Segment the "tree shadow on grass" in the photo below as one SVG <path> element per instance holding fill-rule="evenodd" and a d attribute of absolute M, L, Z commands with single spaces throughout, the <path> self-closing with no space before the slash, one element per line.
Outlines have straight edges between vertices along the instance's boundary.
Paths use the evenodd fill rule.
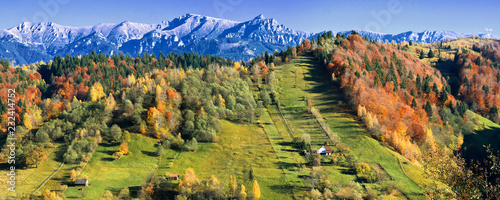
<path fill-rule="evenodd" d="M 343 174 L 350 175 L 354 175 L 356 174 L 355 170 L 354 170 L 350 168 L 344 168 L 340 169 L 340 172 Z"/>
<path fill-rule="evenodd" d="M 118 142 L 113 142 L 109 143 L 100 143 L 99 145 L 103 147 L 109 147 L 118 146 L 121 144 Z"/>
<path fill-rule="evenodd" d="M 488 159 L 488 154 L 486 150 L 482 145 L 490 145 L 494 152 L 500 151 L 500 128 L 493 127 L 489 127 L 482 130 L 478 131 L 474 134 L 469 134 L 464 136 L 464 140 L 461 151 L 463 157 L 468 161 L 473 161 L 474 163 L 477 161 L 482 162 Z"/>
<path fill-rule="evenodd" d="M 103 161 L 105 161 L 110 162 L 116 160 L 114 158 L 110 157 L 104 157 L 100 159 Z"/>
<path fill-rule="evenodd" d="M 295 188 L 292 188 L 294 187 L 287 184 L 282 184 L 278 185 L 273 185 L 269 187 L 273 190 L 284 191 L 289 191 Z"/>
<path fill-rule="evenodd" d="M 62 144 L 64 145 L 59 145 L 55 150 L 54 152 L 56 156 L 55 159 L 55 161 L 59 162 L 63 162 L 64 158 L 64 155 L 67 151 L 68 145 L 66 144 Z"/>
<path fill-rule="evenodd" d="M 157 156 L 156 152 L 149 151 L 141 150 L 141 154 L 142 153 L 145 155 L 152 157 L 157 157 Z"/>
<path fill-rule="evenodd" d="M 103 151 L 98 151 L 102 153 L 103 153 L 107 155 L 112 155 L 117 151 L 105 150 Z"/>

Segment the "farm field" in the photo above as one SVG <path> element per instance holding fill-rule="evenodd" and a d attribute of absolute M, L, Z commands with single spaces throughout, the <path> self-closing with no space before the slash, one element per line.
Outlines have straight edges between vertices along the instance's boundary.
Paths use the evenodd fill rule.
<path fill-rule="evenodd" d="M 262 199 L 291 199 L 291 192 L 292 188 L 287 184 L 287 180 L 280 168 L 280 162 L 276 156 L 263 130 L 255 125 L 244 125 L 222 120 L 222 130 L 218 135 L 219 141 L 215 143 L 199 143 L 197 152 L 183 152 L 175 158 L 175 162 L 171 168 L 161 170 L 170 173 L 182 174 L 188 168 L 193 168 L 199 180 L 205 180 L 209 178 L 213 175 L 225 185 L 229 185 L 229 175 L 236 176 L 238 183 L 250 188 L 253 181 L 252 178 L 258 181 L 262 194 Z"/>
<path fill-rule="evenodd" d="M 87 176 L 89 180 L 89 186 L 82 190 L 75 187 L 68 187 L 65 193 L 66 199 L 80 199 L 84 197 L 87 199 L 99 199 L 101 194 L 105 193 L 107 190 L 116 193 L 128 186 L 132 197 L 136 196 L 137 191 L 144 182 L 146 177 L 152 173 L 158 165 L 158 158 L 155 153 L 157 141 L 153 139 L 136 134 L 131 134 L 131 140 L 129 147 L 130 155 L 125 156 L 118 160 L 113 160 L 112 154 L 118 150 L 119 143 L 113 144 L 101 144 L 95 151 L 92 158 L 82 171 L 81 175 Z"/>
<path fill-rule="evenodd" d="M 26 195 L 30 194 L 40 186 L 43 181 L 48 177 L 60 166 L 61 162 L 57 160 L 59 151 L 64 148 L 62 145 L 51 148 L 47 150 L 51 152 L 48 157 L 48 160 L 44 162 L 36 168 L 18 169 L 16 171 L 16 186 L 15 190 L 17 195 Z M 0 184 L 0 196 L 6 196 L 10 195 L 7 189 L 8 185 L 7 184 Z M 6 171 L 2 171 L 0 174 L 0 180 L 8 180 L 8 177 Z"/>

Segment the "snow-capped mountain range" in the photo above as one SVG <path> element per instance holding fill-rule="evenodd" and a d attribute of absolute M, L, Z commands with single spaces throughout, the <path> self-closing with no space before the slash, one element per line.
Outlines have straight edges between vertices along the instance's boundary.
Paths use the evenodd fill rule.
<path fill-rule="evenodd" d="M 169 21 L 164 21 L 157 24 L 143 24 L 126 21 L 118 24 L 100 24 L 90 27 L 74 27 L 64 26 L 53 23 L 37 23 L 25 22 L 15 27 L 0 31 L 0 57 L 15 61 L 15 64 L 25 64 L 51 60 L 54 56 L 59 54 L 84 55 L 94 51 L 101 51 L 106 54 L 116 54 L 120 52 L 134 56 L 141 53 L 178 52 L 194 52 L 202 54 L 214 54 L 238 60 L 243 59 L 248 59 L 267 51 L 271 52 L 302 43 L 304 39 L 313 37 L 317 34 L 291 29 L 279 23 L 275 20 L 266 18 L 262 14 L 249 21 L 239 22 L 192 14 L 187 14 Z M 393 40 L 397 42 L 408 41 L 431 43 L 446 39 L 452 39 L 473 35 L 444 31 L 407 32 L 398 34 L 385 34 L 366 31 L 358 31 L 361 35 L 365 35 L 372 39 L 383 42 Z M 349 30 L 340 33 L 350 33 Z"/>

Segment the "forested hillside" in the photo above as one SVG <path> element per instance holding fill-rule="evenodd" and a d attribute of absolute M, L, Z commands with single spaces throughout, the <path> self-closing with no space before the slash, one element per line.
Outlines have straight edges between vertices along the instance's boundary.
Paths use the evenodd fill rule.
<path fill-rule="evenodd" d="M 452 94 L 449 78 L 442 75 L 440 70 L 433 67 L 442 62 L 446 62 L 446 58 L 441 56 L 441 51 L 417 49 L 414 55 L 412 43 L 386 44 L 372 41 L 367 38 L 363 38 L 354 31 L 347 37 L 338 34 L 334 36 L 330 33 L 324 33 L 313 40 L 304 42 L 300 48 L 312 48 L 317 58 L 329 70 L 333 82 L 340 85 L 350 100 L 350 104 L 364 122 L 371 134 L 381 142 L 389 145 L 402 155 L 416 163 L 423 163 L 430 174 L 449 172 L 435 176 L 440 181 L 450 186 L 458 197 L 463 198 L 483 195 L 487 197 L 498 190 L 498 186 L 487 184 L 494 179 L 471 175 L 472 171 L 479 172 L 477 167 L 463 167 L 469 162 L 455 156 L 463 144 L 464 137 L 475 133 L 476 127 L 482 124 L 480 119 L 468 110 L 470 105 L 471 109 L 485 116 L 497 116 L 498 112 L 496 104 L 498 104 L 497 93 L 494 88 L 498 87 L 496 63 L 490 58 L 479 56 L 464 49 L 455 54 L 454 61 L 460 68 L 460 76 L 458 100 Z M 495 56 L 494 50 L 498 44 L 485 45 L 482 49 L 476 46 L 472 47 L 486 56 Z M 439 59 L 429 65 L 421 60 L 425 58 Z M 460 167 L 451 169 L 452 163 L 458 163 Z M 439 158 L 449 158 L 441 162 L 434 162 Z M 469 191 L 458 188 L 476 188 Z M 480 172 L 488 175 L 492 172 Z"/>

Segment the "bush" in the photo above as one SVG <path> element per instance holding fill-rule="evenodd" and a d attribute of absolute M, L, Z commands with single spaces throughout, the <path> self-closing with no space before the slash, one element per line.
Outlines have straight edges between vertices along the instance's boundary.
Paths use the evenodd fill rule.
<path fill-rule="evenodd" d="M 196 138 L 194 138 L 192 139 L 187 141 L 184 145 L 184 150 L 189 151 L 196 151 L 198 147 L 197 146 L 197 142 Z"/>
<path fill-rule="evenodd" d="M 330 163 L 336 165 L 338 165 L 344 158 L 342 154 L 338 153 L 332 153 L 330 156 Z"/>
<path fill-rule="evenodd" d="M 370 166 L 368 164 L 364 163 L 356 163 L 355 165 L 355 169 L 357 174 L 362 174 L 367 172 L 370 171 Z"/>
<path fill-rule="evenodd" d="M 320 155 L 315 152 L 312 152 L 310 156 L 308 158 L 309 164 L 312 166 L 320 166 L 321 164 L 321 159 Z"/>
<path fill-rule="evenodd" d="M 116 152 L 111 156 L 116 160 L 120 159 L 123 155 L 123 153 L 121 152 Z"/>
<path fill-rule="evenodd" d="M 120 191 L 118 195 L 118 198 L 121 199 L 126 199 L 130 197 L 130 192 L 128 187 L 125 188 L 121 190 Z"/>

